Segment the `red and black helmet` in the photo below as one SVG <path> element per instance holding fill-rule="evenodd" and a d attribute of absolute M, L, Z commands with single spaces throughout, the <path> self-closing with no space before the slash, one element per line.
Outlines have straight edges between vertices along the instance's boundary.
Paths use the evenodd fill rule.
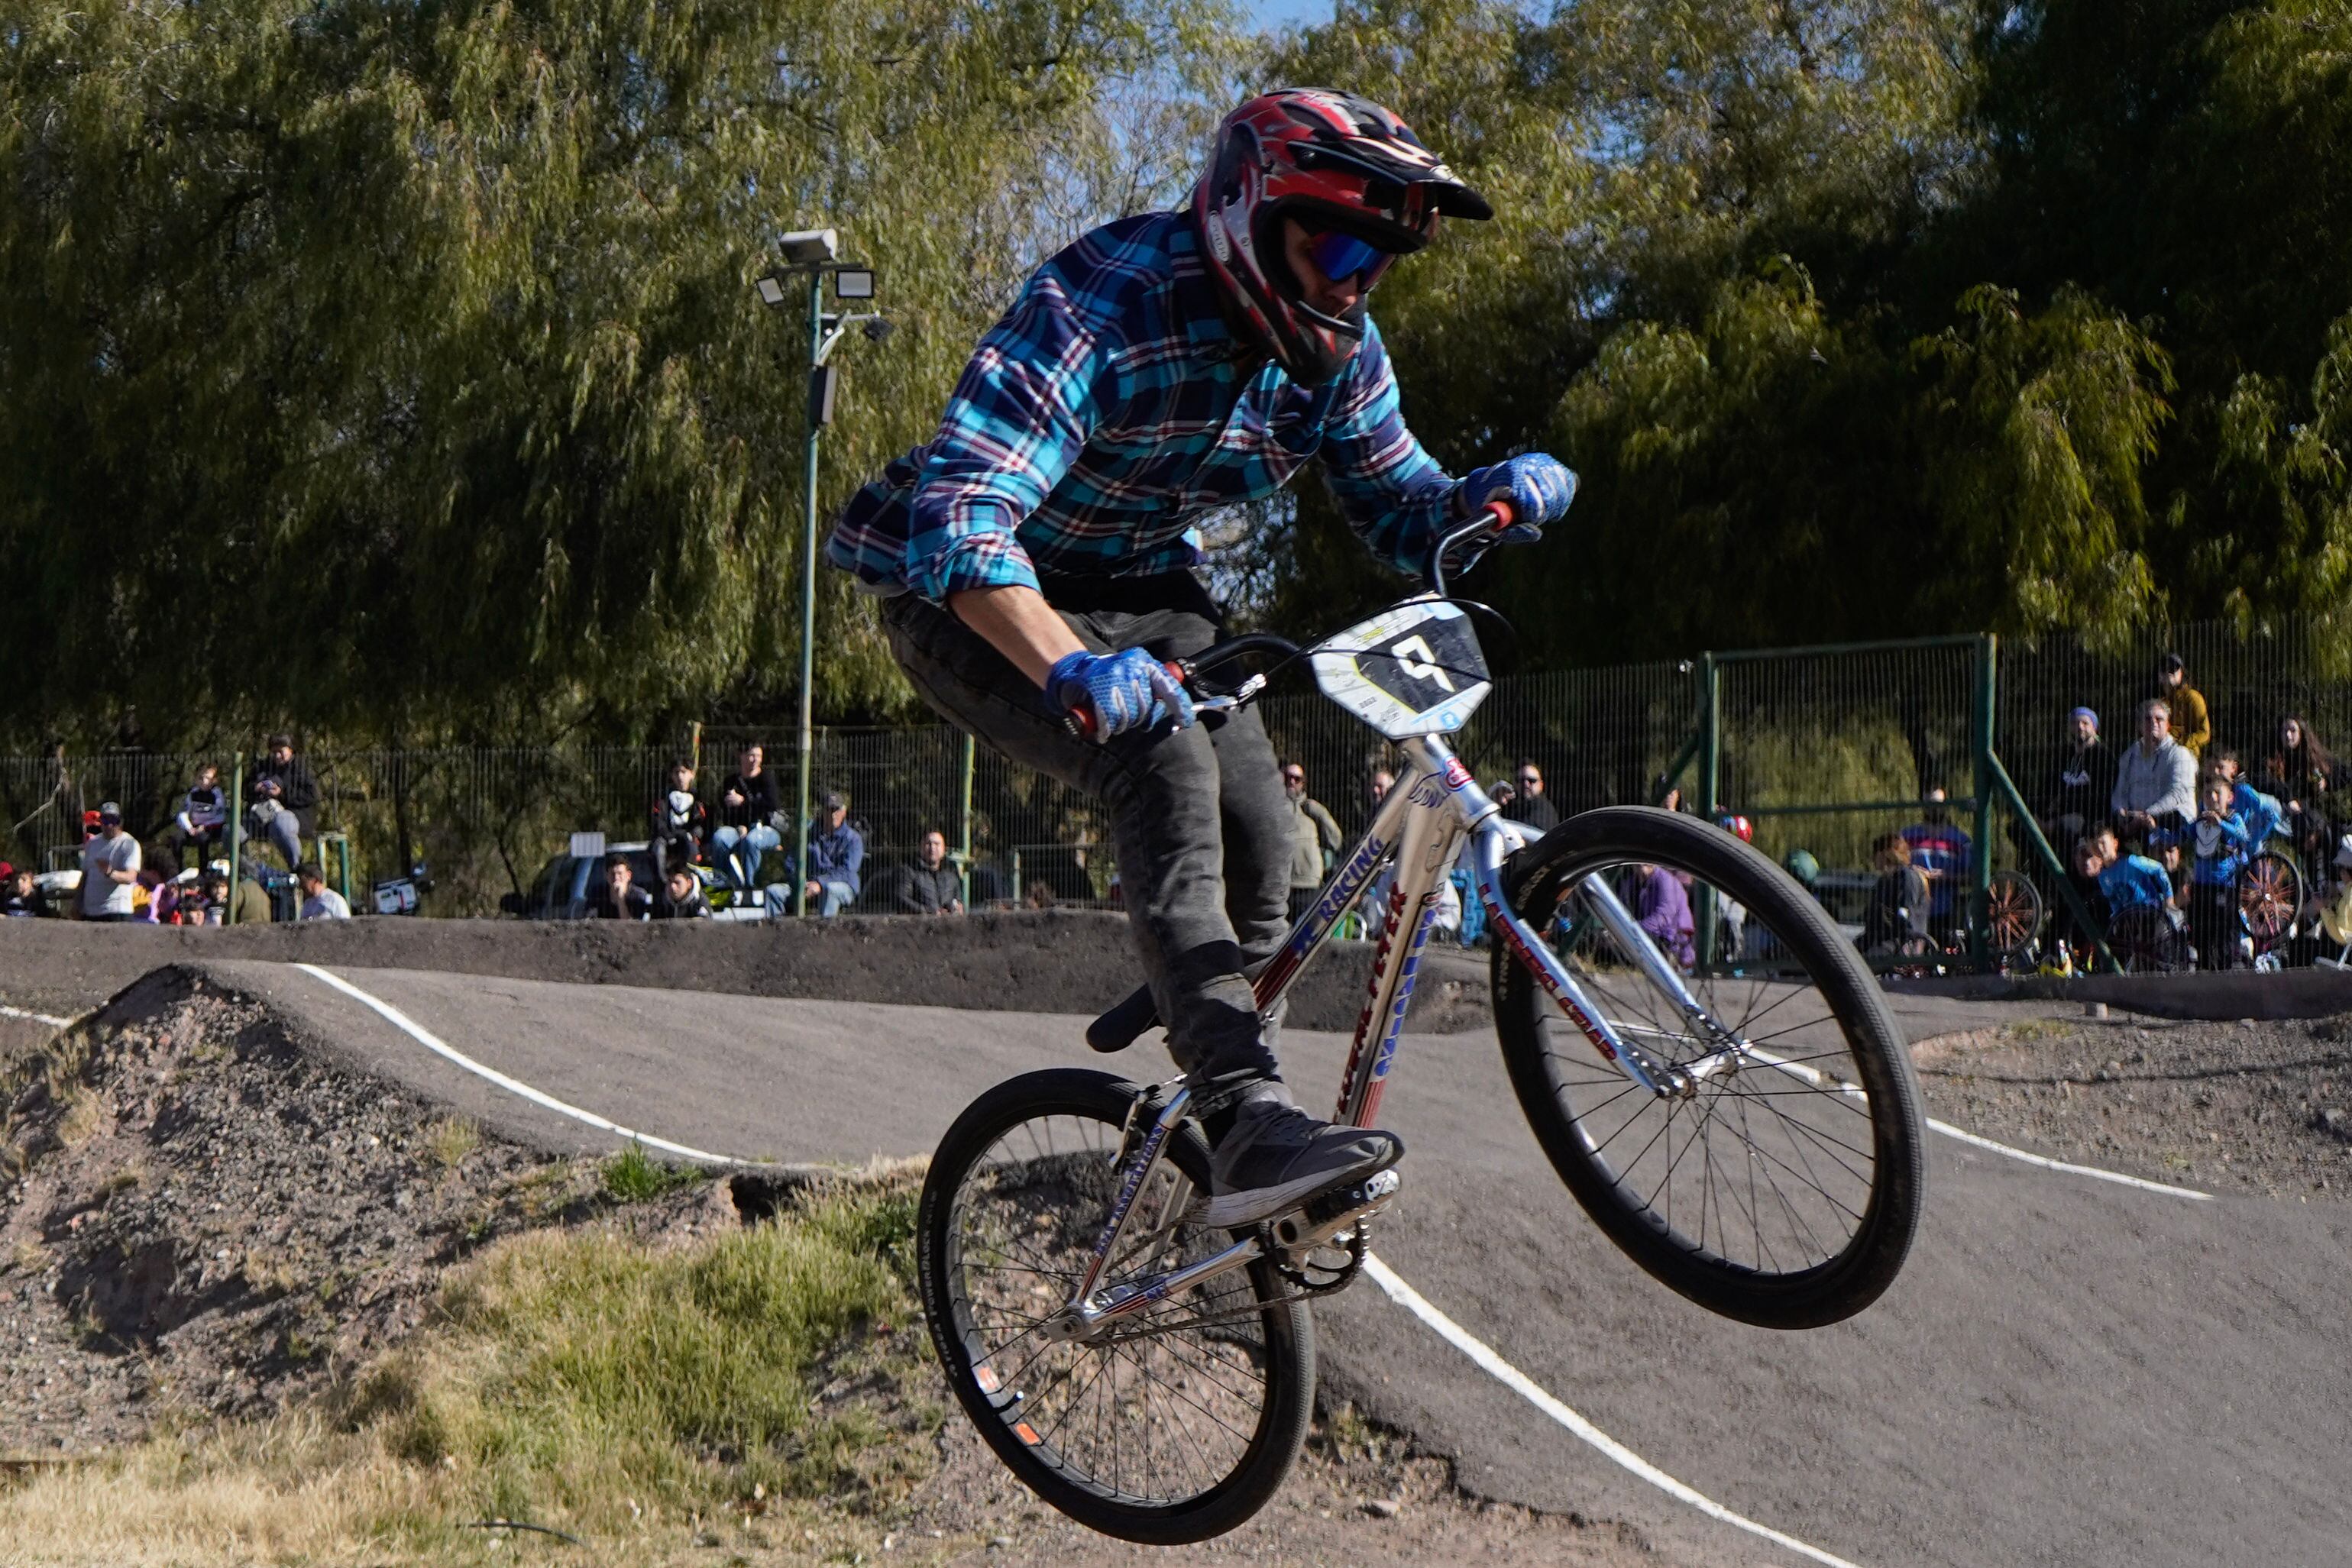
<path fill-rule="evenodd" d="M 1335 230 L 1358 237 L 1384 254 L 1360 277 L 1365 293 L 1395 256 L 1420 249 L 1434 235 L 1440 214 L 1483 221 L 1494 215 L 1490 204 L 1462 182 L 1392 111 L 1353 94 L 1317 89 L 1284 89 L 1253 99 L 1226 116 L 1217 130 L 1207 168 L 1192 196 L 1206 265 L 1234 324 L 1302 385 L 1327 382 L 1347 364 L 1363 337 L 1363 304 L 1336 318 L 1307 306 L 1286 258 L 1279 224 L 1287 215 L 1318 230 Z"/>

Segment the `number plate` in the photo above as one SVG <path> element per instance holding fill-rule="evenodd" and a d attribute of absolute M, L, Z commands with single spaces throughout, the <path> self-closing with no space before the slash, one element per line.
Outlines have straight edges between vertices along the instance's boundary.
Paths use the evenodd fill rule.
<path fill-rule="evenodd" d="M 1465 612 L 1444 601 L 1402 604 L 1331 638 L 1311 656 L 1318 684 L 1325 695 L 1391 739 L 1457 731 L 1492 687 L 1487 670 Z"/>

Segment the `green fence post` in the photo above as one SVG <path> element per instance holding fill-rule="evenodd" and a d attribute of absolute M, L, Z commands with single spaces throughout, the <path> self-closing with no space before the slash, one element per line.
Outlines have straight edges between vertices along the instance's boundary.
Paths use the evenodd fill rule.
<path fill-rule="evenodd" d="M 225 828 L 229 848 L 230 900 L 223 916 L 224 925 L 234 924 L 237 891 L 241 884 L 241 843 L 242 840 L 244 753 L 239 751 L 233 755 L 232 783 Z"/>
<path fill-rule="evenodd" d="M 1713 653 L 1702 653 L 1699 662 L 1700 706 L 1698 763 L 1698 804 L 1702 817 L 1711 824 L 1718 816 L 1721 759 L 1720 668 Z M 1713 886 L 1702 880 L 1696 883 L 1697 905 L 1693 911 L 1698 967 L 1702 973 L 1712 966 L 1715 955 L 1716 901 Z"/>
<path fill-rule="evenodd" d="M 967 913 L 971 910 L 973 824 L 974 821 L 973 800 L 976 763 L 976 743 L 974 737 L 968 734 L 963 737 L 961 790 L 961 860 L 963 902 Z"/>
<path fill-rule="evenodd" d="M 1974 843 L 1968 902 L 1971 967 L 1980 973 L 1989 967 L 1986 925 L 1993 853 L 1990 830 L 1993 800 L 1994 735 L 1998 648 L 1996 636 L 1987 632 L 1977 639 L 1977 668 L 1971 732 L 1973 752 Z"/>
<path fill-rule="evenodd" d="M 1995 756 L 1990 758 L 1990 774 L 2006 802 L 2023 826 L 2028 841 L 2052 876 L 2053 885 L 2074 915 L 2082 929 L 2092 936 L 2095 957 L 2105 962 L 2112 973 L 2122 973 L 2123 968 L 2071 881 L 2065 865 L 2049 842 L 2001 761 Z"/>

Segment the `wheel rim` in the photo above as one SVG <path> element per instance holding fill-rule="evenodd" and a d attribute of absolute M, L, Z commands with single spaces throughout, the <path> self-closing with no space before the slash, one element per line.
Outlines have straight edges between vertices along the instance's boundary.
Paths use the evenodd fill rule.
<path fill-rule="evenodd" d="M 2282 860 L 2264 854 L 2251 861 L 2246 867 L 2239 902 L 2248 922 L 2250 933 L 2258 944 L 2273 941 L 2293 919 L 2300 901 L 2294 871 Z"/>
<path fill-rule="evenodd" d="M 1115 1197 L 1120 1128 L 1091 1116 L 1055 1113 L 1011 1125 L 962 1176 L 949 1221 L 947 1285 L 973 1381 L 1003 1427 L 1036 1460 L 1073 1485 L 1126 1507 L 1173 1507 L 1209 1493 L 1246 1464 L 1271 1421 L 1268 1328 L 1249 1270 L 1233 1270 L 1162 1303 L 1116 1336 L 1100 1343 L 1052 1343 L 1038 1331 L 1074 1289 Z M 1129 1232 L 1097 1291 L 1205 1258 L 1229 1239 L 1178 1219 L 1193 1197 L 1194 1184 L 1166 1159 L 1138 1197 Z"/>
<path fill-rule="evenodd" d="M 2014 956 L 2030 944 L 2040 920 L 2040 901 L 2028 883 L 2012 873 L 2003 873 L 1993 879 L 1987 894 L 1987 933 L 1993 947 L 2004 956 Z"/>
<path fill-rule="evenodd" d="M 1613 1187 L 1618 1201 L 1694 1258 L 1765 1276 L 1795 1276 L 1831 1266 L 1853 1249 L 1867 1228 L 1879 1174 L 1876 1134 L 1863 1066 L 1828 996 L 1795 959 L 1801 949 L 1755 910 L 1744 911 L 1738 950 L 1706 973 L 1685 971 L 1685 986 L 1723 1032 L 1712 1035 L 1689 1020 L 1670 994 L 1637 966 L 1628 946 L 1591 916 L 1547 924 L 1553 945 L 1604 1019 L 1654 1060 L 1674 1067 L 1731 1062 L 1700 1080 L 1687 1097 L 1657 1098 L 1638 1087 L 1548 1002 L 1538 1014 L 1543 1061 L 1554 1097 L 1591 1164 Z M 1582 909 L 1573 889 L 1587 878 L 1605 879 L 1630 912 L 1643 914 L 1643 868 L 1622 860 L 1578 869 L 1550 894 L 1563 913 Z M 1709 883 L 1696 873 L 1688 896 L 1696 911 Z"/>

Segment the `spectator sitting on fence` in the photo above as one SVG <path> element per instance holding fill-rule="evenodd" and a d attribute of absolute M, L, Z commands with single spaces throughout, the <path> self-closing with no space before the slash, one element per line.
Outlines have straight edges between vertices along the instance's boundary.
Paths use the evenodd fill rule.
<path fill-rule="evenodd" d="M 140 842 L 123 829 L 121 806 L 109 800 L 98 808 L 99 831 L 82 844 L 80 895 L 77 906 L 84 920 L 109 922 L 129 921 L 136 917 L 136 888 L 142 860 Z"/>
<path fill-rule="evenodd" d="M 296 757 L 290 737 L 282 733 L 269 737 L 267 756 L 257 764 L 247 791 L 251 802 L 245 817 L 247 839 L 265 838 L 277 848 L 289 870 L 300 862 L 300 840 L 313 834 L 319 793 L 316 782 L 309 768 Z"/>
<path fill-rule="evenodd" d="M 652 901 L 649 915 L 654 920 L 709 918 L 710 911 L 701 881 L 690 864 L 680 863 L 671 867 L 667 875 L 661 895 Z"/>
<path fill-rule="evenodd" d="M 2338 840 L 2332 860 L 2331 879 L 2324 889 L 2315 885 L 2298 914 L 2295 936 L 2289 945 L 2288 962 L 2298 967 L 2308 966 L 2322 956 L 2340 962 L 2352 948 L 2352 832 Z"/>
<path fill-rule="evenodd" d="M 348 921 L 352 917 L 350 906 L 341 894 L 328 886 L 320 865 L 313 862 L 302 862 L 295 869 L 295 877 L 302 896 L 298 919 L 303 921 Z"/>
<path fill-rule="evenodd" d="M 2173 737 L 2193 757 L 2200 757 L 2211 739 L 2209 706 L 2203 695 L 2189 682 L 2181 654 L 2168 652 L 2160 658 L 2158 668 L 2158 696 L 2166 702 L 2172 719 Z"/>
<path fill-rule="evenodd" d="M 1931 894 L 1926 874 L 1915 860 L 1912 845 L 1900 831 L 1884 834 L 1874 842 L 1872 867 L 1878 874 L 1865 908 L 1860 945 L 1865 953 L 1879 955 L 1897 953 L 1907 945 L 1925 946 L 1930 943 L 1928 920 Z"/>
<path fill-rule="evenodd" d="M 177 833 L 176 851 L 186 862 L 200 865 L 209 859 L 225 834 L 228 812 L 226 792 L 219 785 L 217 766 L 210 763 L 200 764 L 173 819 Z"/>
<path fill-rule="evenodd" d="M 1545 795 L 1545 782 L 1540 768 L 1532 758 L 1522 758 L 1517 764 L 1513 801 L 1501 811 L 1507 819 L 1522 823 L 1538 834 L 1548 831 L 1559 822 L 1558 810 Z"/>
<path fill-rule="evenodd" d="M 935 829 L 923 833 L 916 862 L 897 866 L 888 874 L 886 906 L 891 913 L 920 915 L 961 915 L 964 911 L 961 880 L 956 869 L 948 860 L 944 832 Z"/>
<path fill-rule="evenodd" d="M 2139 739 L 2122 752 L 2111 800 L 2115 829 L 2124 839 L 2143 841 L 2155 830 L 2181 832 L 2197 813 L 2195 758 L 2170 734 L 2171 711 L 2163 699 L 2150 699 L 2138 709 Z"/>
<path fill-rule="evenodd" d="M 1293 844 L 1288 880 L 1288 915 L 1294 924 L 1314 902 L 1328 869 L 1344 843 L 1337 821 L 1326 807 L 1307 795 L 1303 764 L 1295 760 L 1281 765 L 1284 789 L 1292 813 Z"/>
<path fill-rule="evenodd" d="M 0 917 L 12 918 L 50 917 L 56 913 L 46 894 L 40 888 L 31 867 L 6 867 L 5 885 L 0 887 Z"/>
<path fill-rule="evenodd" d="M 710 842 L 716 853 L 714 862 L 739 891 L 754 887 L 763 854 L 781 846 L 781 836 L 774 824 L 780 814 L 774 776 L 764 770 L 764 747 L 755 743 L 742 748 L 739 770 L 723 780 Z"/>
<path fill-rule="evenodd" d="M 2326 850 L 2333 837 L 2329 808 L 2337 764 L 2301 716 L 2289 714 L 2278 725 L 2277 746 L 2266 764 L 2263 788 L 2284 803 L 2284 824 L 2297 848 L 2313 858 Z"/>
<path fill-rule="evenodd" d="M 2088 706 L 2076 706 L 2068 716 L 2070 749 L 2060 767 L 2057 783 L 2041 828 L 2053 843 L 2070 842 L 2082 837 L 2086 828 L 2110 809 L 2118 765 L 2114 753 L 2100 738 L 2098 715 Z"/>
<path fill-rule="evenodd" d="M 1666 870 L 1654 864 L 1637 864 L 1632 911 L 1641 927 L 1665 955 L 1685 968 L 1693 967 L 1697 960 L 1694 940 L 1695 924 L 1685 883 Z"/>
<path fill-rule="evenodd" d="M 1946 789 L 1933 786 L 1923 799 L 1920 821 L 1901 829 L 1898 836 L 1908 845 L 1911 861 L 1926 876 L 1929 892 L 1928 916 L 1931 935 L 1940 937 L 1946 935 L 1972 870 L 1973 846 L 1970 835 L 1949 820 Z"/>
<path fill-rule="evenodd" d="M 2200 970 L 2229 969 L 2238 967 L 2242 936 L 2236 891 L 2236 877 L 2248 857 L 2252 844 L 2244 821 L 2231 810 L 2231 785 L 2225 777 L 2210 771 L 2200 784 L 2200 813 L 2181 841 L 2189 862 L 2187 909 Z"/>
<path fill-rule="evenodd" d="M 848 822 L 846 801 L 839 793 L 828 791 L 821 799 L 815 821 L 811 824 L 808 838 L 808 866 L 793 868 L 794 884 L 772 883 L 765 894 L 772 913 L 781 915 L 793 913 L 792 894 L 795 885 L 804 894 L 810 908 L 822 918 L 833 918 L 856 900 L 860 892 L 865 843 L 859 830 Z"/>
<path fill-rule="evenodd" d="M 606 855 L 604 881 L 592 892 L 587 917 L 593 919 L 646 920 L 651 915 L 652 897 L 644 888 L 635 885 L 633 868 L 625 855 L 616 852 Z M 681 863 L 676 868 L 692 877 L 691 864 Z"/>
<path fill-rule="evenodd" d="M 688 864 L 699 857 L 709 835 L 709 814 L 694 792 L 695 770 L 691 763 L 682 758 L 672 763 L 667 789 L 651 804 L 650 814 L 657 880 L 667 881 L 667 866 L 682 843 L 685 847 L 684 862 Z"/>

